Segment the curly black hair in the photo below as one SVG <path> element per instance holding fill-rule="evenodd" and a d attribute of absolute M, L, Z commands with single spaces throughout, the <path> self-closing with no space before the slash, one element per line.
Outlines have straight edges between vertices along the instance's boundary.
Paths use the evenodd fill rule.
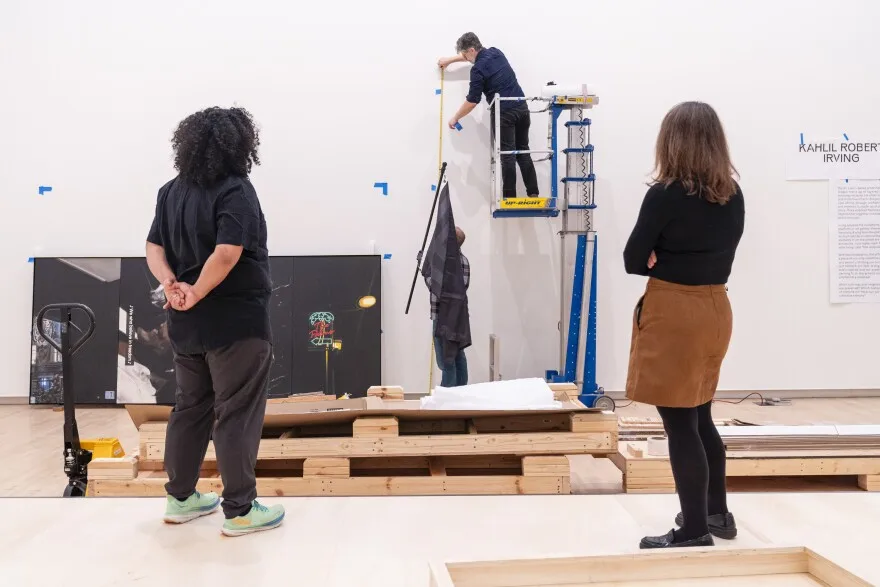
<path fill-rule="evenodd" d="M 174 165 L 182 179 L 198 186 L 207 187 L 230 176 L 247 177 L 253 165 L 259 165 L 258 148 L 260 143 L 258 130 L 251 115 L 246 109 L 235 107 L 226 109 L 217 107 L 211 107 L 193 114 L 182 120 L 173 134 Z"/>

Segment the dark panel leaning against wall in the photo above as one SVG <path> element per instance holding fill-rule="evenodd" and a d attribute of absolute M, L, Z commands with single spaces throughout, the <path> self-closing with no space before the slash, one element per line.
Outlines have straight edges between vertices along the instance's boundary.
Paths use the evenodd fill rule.
<path fill-rule="evenodd" d="M 321 256 L 317 257 L 296 257 L 294 261 L 293 361 L 293 393 L 322 392 L 340 396 L 347 393 L 353 397 L 363 397 L 370 386 L 381 384 L 381 256 Z"/>
<path fill-rule="evenodd" d="M 34 320 L 41 307 L 54 303 L 81 303 L 91 308 L 97 318 L 94 335 L 75 355 L 73 361 L 74 393 L 76 402 L 84 404 L 116 403 L 116 359 L 120 265 L 120 258 L 36 258 L 34 262 L 34 284 L 32 316 Z M 62 402 L 63 385 L 60 355 L 36 334 L 36 328 L 31 329 L 31 373 L 30 402 L 36 404 L 57 404 Z M 53 338 L 60 343 L 60 312 L 56 311 L 47 316 L 46 330 L 53 333 Z M 71 337 L 76 338 L 88 327 L 83 313 L 75 312 L 73 318 L 75 327 Z"/>

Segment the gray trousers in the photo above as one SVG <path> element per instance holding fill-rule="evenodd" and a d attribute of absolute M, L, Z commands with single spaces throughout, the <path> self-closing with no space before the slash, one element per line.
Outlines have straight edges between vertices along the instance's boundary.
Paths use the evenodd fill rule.
<path fill-rule="evenodd" d="M 165 468 L 170 480 L 165 487 L 168 494 L 178 499 L 185 499 L 194 493 L 212 432 L 219 470 L 223 485 L 223 510 L 226 518 L 233 518 L 248 511 L 257 494 L 255 468 L 266 406 L 268 377 L 273 360 L 272 343 L 259 339 L 247 339 L 219 349 L 196 355 L 176 355 L 174 360 L 177 386 L 176 403 L 168 422 L 165 449 Z"/>

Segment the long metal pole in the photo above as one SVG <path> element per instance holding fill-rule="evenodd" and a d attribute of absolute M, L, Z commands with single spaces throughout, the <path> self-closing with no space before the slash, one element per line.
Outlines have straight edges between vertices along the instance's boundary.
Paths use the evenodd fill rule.
<path fill-rule="evenodd" d="M 445 174 L 447 163 L 443 162 L 440 169 L 438 182 L 436 188 L 433 202 L 422 245 L 417 255 L 417 262 L 405 311 L 405 315 L 409 312 L 416 282 L 419 275 L 422 259 L 431 228 L 442 184 Z"/>

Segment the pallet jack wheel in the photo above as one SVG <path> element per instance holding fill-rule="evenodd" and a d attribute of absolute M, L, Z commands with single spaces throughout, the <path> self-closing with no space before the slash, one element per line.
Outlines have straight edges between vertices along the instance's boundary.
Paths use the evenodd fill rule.
<path fill-rule="evenodd" d="M 86 494 L 86 487 L 82 483 L 78 482 L 73 483 L 69 484 L 64 488 L 63 497 L 84 497 Z"/>
<path fill-rule="evenodd" d="M 597 397 L 594 403 L 593 407 L 600 409 L 604 411 L 615 411 L 616 405 L 614 401 L 611 397 L 604 395 Z"/>

